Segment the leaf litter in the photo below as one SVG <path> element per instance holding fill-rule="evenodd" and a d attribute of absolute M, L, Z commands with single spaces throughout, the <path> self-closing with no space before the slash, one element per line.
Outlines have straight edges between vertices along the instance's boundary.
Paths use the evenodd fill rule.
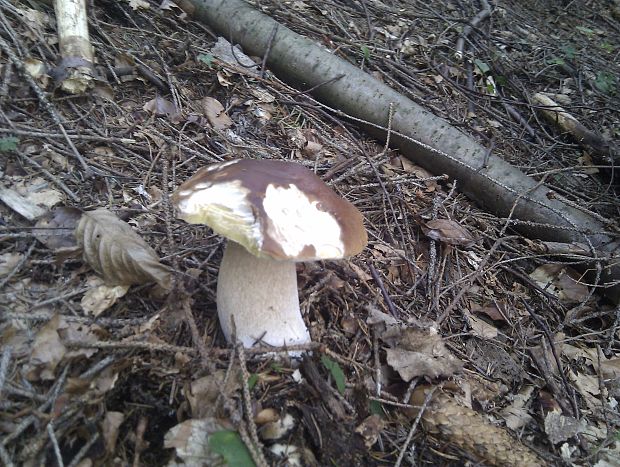
<path fill-rule="evenodd" d="M 10 371 L 1 386 L 3 451 L 17 464 L 57 464 L 49 422 L 65 462 L 75 465 L 192 465 L 214 462 L 232 465 L 255 465 L 255 443 L 270 463 L 359 465 L 394 464 L 399 454 L 418 464 L 482 462 L 499 465 L 572 463 L 614 466 L 619 457 L 617 403 L 620 396 L 617 310 L 595 293 L 590 280 L 577 271 L 580 264 L 588 267 L 589 248 L 528 240 L 513 233 L 496 252 L 487 257 L 505 222 L 468 203 L 440 174 L 432 174 L 372 140 L 338 115 L 327 116 L 301 93 L 274 79 L 270 69 L 258 80 L 262 57 L 250 57 L 221 37 L 212 40 L 175 4 L 165 1 L 158 9 L 140 0 L 97 9 L 98 26 L 110 41 L 97 43 L 96 55 L 107 63 L 104 99 L 93 95 L 69 102 L 56 93 L 46 71 L 54 66 L 42 50 L 56 41 L 50 9 L 10 11 L 6 16 L 24 45 L 9 45 L 32 53 L 24 61 L 38 86 L 50 96 L 76 146 L 96 175 L 85 178 L 52 119 L 27 109 L 37 98 L 17 73 L 6 73 L 6 102 L 16 101 L 3 112 L 19 133 L 3 135 L 0 274 L 0 352 Z M 298 266 L 300 297 L 315 341 L 320 343 L 302 364 L 268 354 L 246 352 L 247 376 L 218 331 L 215 302 L 217 270 L 223 243 L 208 230 L 178 223 L 166 205 L 171 191 L 195 170 L 213 161 L 244 158 L 291 159 L 312 168 L 362 209 L 372 236 L 368 250 L 350 261 Z M 537 133 L 563 138 L 533 118 L 524 89 L 503 81 L 498 63 L 520 63 L 523 74 L 538 77 L 525 85 L 561 83 L 561 92 L 610 109 L 618 106 L 598 89 L 584 89 L 553 67 L 541 75 L 525 38 L 521 48 L 500 48 L 476 38 L 476 62 L 486 65 L 473 84 L 484 105 L 472 111 L 457 79 L 465 82 L 466 70 L 449 55 L 459 33 L 437 19 L 398 17 L 375 1 L 363 12 L 337 7 L 346 22 L 339 28 L 330 2 L 317 10 L 302 2 L 289 2 L 272 11 L 294 29 L 296 14 L 324 32 L 313 39 L 334 38 L 327 45 L 363 67 L 370 63 L 391 85 L 427 95 L 426 104 L 445 117 L 462 116 L 463 129 L 493 140 L 493 150 L 535 173 L 551 173 L 546 182 L 603 218 L 613 219 L 613 202 L 582 150 L 520 135 Z M 495 3 L 493 36 L 522 37 L 511 18 L 516 12 L 527 24 L 533 43 L 558 48 L 537 30 L 546 28 L 530 11 Z M 498 104 L 487 96 L 500 91 L 516 98 L 530 130 L 497 112 L 485 112 Z M 580 120 L 612 136 L 614 126 L 609 113 L 574 109 Z M 342 29 L 364 44 L 369 17 L 376 27 L 379 49 L 338 44 Z M 457 11 L 449 2 L 432 6 L 446 18 L 468 20 L 476 14 L 474 4 Z M 421 423 L 408 446 L 405 436 L 419 413 Z M 63 184 L 83 200 L 68 207 Z M 420 64 L 406 79 L 394 69 Z M 596 49 L 592 48 L 588 66 L 597 69 Z M 452 311 L 444 322 L 435 321 L 449 305 Z M 574 29 L 570 10 L 560 19 Z M 252 438 L 252 422 L 257 424 L 258 445 Z M 172 290 L 172 268 L 179 280 Z M 152 24 L 164 34 L 148 33 Z M 161 57 L 140 52 L 155 49 Z M 568 254 L 572 264 L 559 264 Z M 389 58 L 379 50 L 395 50 Z"/>

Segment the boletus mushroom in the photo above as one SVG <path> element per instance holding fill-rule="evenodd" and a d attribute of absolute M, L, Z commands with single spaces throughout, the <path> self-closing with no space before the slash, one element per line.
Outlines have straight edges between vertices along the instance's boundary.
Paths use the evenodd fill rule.
<path fill-rule="evenodd" d="M 173 197 L 178 217 L 191 224 L 207 224 L 215 232 L 229 239 L 220 265 L 217 288 L 217 305 L 219 321 L 227 341 L 231 343 L 233 331 L 232 320 L 233 316 L 237 339 L 247 348 L 259 342 L 272 346 L 288 346 L 308 343 L 312 340 L 300 312 L 295 262 L 338 259 L 359 253 L 368 243 L 362 215 L 350 202 L 340 197 L 315 174 L 297 163 L 271 160 L 235 160 L 204 167 L 179 187 Z"/>

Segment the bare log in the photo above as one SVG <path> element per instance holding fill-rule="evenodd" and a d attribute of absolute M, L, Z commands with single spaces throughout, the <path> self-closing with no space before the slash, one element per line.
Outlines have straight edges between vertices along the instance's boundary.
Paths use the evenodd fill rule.
<path fill-rule="evenodd" d="M 204 22 L 227 38 L 242 45 L 249 55 L 264 56 L 269 46 L 268 66 L 281 78 L 302 89 L 311 89 L 314 97 L 359 123 L 371 134 L 385 139 L 390 106 L 394 109 L 391 138 L 392 145 L 417 164 L 435 173 L 446 174 L 457 180 L 462 191 L 481 206 L 501 217 L 512 216 L 517 227 L 527 235 L 553 241 L 566 242 L 584 242 L 593 251 L 601 251 L 608 255 L 620 247 L 620 240 L 605 234 L 605 226 L 595 218 L 556 199 L 551 190 L 493 154 L 443 119 L 433 114 L 351 64 L 337 57 L 328 50 L 279 24 L 275 38 L 271 35 L 277 22 L 241 0 L 188 0 L 195 8 L 194 17 Z M 606 265 L 602 272 L 602 280 L 606 287 L 605 292 L 617 303 L 620 299 L 620 265 Z"/>
<path fill-rule="evenodd" d="M 59 40 L 59 46 L 62 59 L 56 70 L 60 80 L 61 89 L 72 94 L 81 94 L 91 86 L 93 77 L 93 50 L 90 40 L 88 26 L 86 0 L 55 0 L 54 5 L 57 23 L 57 29 Z"/>

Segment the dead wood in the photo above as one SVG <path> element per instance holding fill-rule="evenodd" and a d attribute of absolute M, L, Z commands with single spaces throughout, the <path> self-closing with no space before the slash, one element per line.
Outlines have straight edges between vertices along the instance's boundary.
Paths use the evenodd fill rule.
<path fill-rule="evenodd" d="M 410 160 L 435 173 L 444 173 L 457 180 L 459 188 L 473 200 L 498 216 L 509 217 L 519 230 L 530 236 L 561 242 L 585 242 L 591 250 L 599 249 L 609 255 L 618 249 L 619 241 L 605 234 L 606 226 L 592 216 L 557 199 L 554 192 L 541 181 L 534 180 L 497 156 L 443 119 L 433 114 L 361 70 L 311 41 L 280 25 L 274 38 L 272 33 L 277 22 L 241 0 L 190 0 L 195 8 L 194 15 L 229 39 L 241 44 L 250 55 L 264 56 L 269 48 L 268 65 L 281 77 L 302 89 L 312 89 L 311 94 L 330 107 L 359 123 L 374 136 L 384 138 L 391 106 L 394 111 L 392 125 L 392 146 L 399 148 Z M 602 269 L 600 284 L 606 284 L 605 293 L 617 303 L 620 299 L 620 265 L 609 264 Z"/>
<path fill-rule="evenodd" d="M 597 133 L 588 129 L 572 115 L 547 95 L 540 93 L 536 93 L 531 97 L 534 104 L 541 106 L 539 110 L 548 121 L 556 126 L 561 131 L 569 133 L 573 138 L 577 142 L 582 146 L 592 151 L 593 159 L 596 164 L 608 167 L 606 170 L 610 170 L 613 176 L 617 177 L 618 164 L 620 161 L 620 156 L 617 150 L 612 144 Z"/>

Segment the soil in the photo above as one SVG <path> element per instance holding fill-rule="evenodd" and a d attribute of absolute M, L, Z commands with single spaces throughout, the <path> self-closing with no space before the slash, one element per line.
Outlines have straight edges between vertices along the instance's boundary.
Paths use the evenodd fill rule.
<path fill-rule="evenodd" d="M 218 37 L 172 2 L 104 1 L 91 5 L 89 24 L 98 77 L 85 93 L 70 94 L 60 88 L 68 72 L 60 63 L 53 6 L 36 1 L 0 2 L 0 200 L 0 459 L 4 465 L 474 465 L 620 465 L 620 308 L 578 273 L 582 265 L 595 266 L 587 254 L 552 254 L 544 242 L 523 236 L 501 219 L 469 202 L 450 179 L 416 166 L 326 108 L 266 69 L 260 75 L 212 52 Z M 259 1 L 257 7 L 291 29 L 314 40 L 450 122 L 529 175 L 551 187 L 560 198 L 602 220 L 610 237 L 620 236 L 616 169 L 610 166 L 620 133 L 620 5 L 617 0 L 581 1 Z M 227 344 L 219 328 L 215 303 L 218 267 L 225 241 L 208 228 L 178 221 L 169 198 L 179 185 L 205 165 L 241 158 L 292 160 L 312 170 L 363 213 L 369 235 L 368 248 L 348 260 L 298 264 L 300 304 L 314 343 L 303 348 L 304 359 L 290 359 L 286 349 L 240 349 Z M 532 102 L 534 93 L 545 93 L 612 148 L 608 155 L 547 121 Z M 98 225 L 95 233 L 74 228 L 102 207 L 119 220 Z M 487 4 L 491 13 L 467 33 L 466 27 Z M 455 57 L 459 36 L 464 37 L 463 60 Z M 474 432 L 456 429 L 454 413 Z"/>

